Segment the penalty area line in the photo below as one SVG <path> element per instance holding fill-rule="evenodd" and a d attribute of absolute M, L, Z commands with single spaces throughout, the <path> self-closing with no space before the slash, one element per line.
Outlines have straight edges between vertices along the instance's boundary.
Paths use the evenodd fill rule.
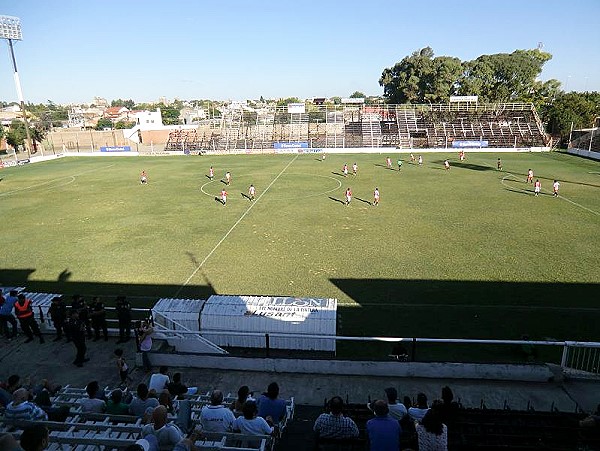
<path fill-rule="evenodd" d="M 184 287 L 187 286 L 192 279 L 204 265 L 206 262 L 227 238 L 230 234 L 260 200 L 262 197 L 288 168 L 298 157 L 301 154 L 296 154 L 295 156 L 269 184 L 261 194 L 250 205 L 237 221 L 232 226 L 200 263 L 186 280 L 179 288 L 173 297 L 177 297 Z"/>

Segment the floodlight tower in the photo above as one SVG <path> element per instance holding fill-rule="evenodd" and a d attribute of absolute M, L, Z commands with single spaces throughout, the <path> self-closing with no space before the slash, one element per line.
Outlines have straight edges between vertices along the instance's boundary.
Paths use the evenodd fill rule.
<path fill-rule="evenodd" d="M 0 38 L 5 39 L 8 41 L 14 72 L 14 76 L 15 84 L 22 112 L 26 133 L 26 137 L 27 141 L 25 147 L 28 157 L 30 157 L 30 147 L 31 139 L 25 105 L 16 63 L 13 46 L 13 40 L 22 40 L 22 36 L 20 19 L 16 17 L 0 15 Z"/>

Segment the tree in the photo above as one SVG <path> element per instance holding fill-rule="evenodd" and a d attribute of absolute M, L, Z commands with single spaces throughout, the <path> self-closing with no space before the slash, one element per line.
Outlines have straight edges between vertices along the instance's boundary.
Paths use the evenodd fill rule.
<path fill-rule="evenodd" d="M 302 103 L 298 98 L 294 97 L 290 97 L 290 98 L 283 99 L 279 99 L 277 102 L 277 106 L 285 106 L 291 103 Z"/>
<path fill-rule="evenodd" d="M 180 123 L 179 117 L 180 115 L 180 109 L 172 107 L 168 107 L 163 104 L 158 104 L 161 110 L 161 114 L 162 120 L 164 125 L 176 125 Z"/>
<path fill-rule="evenodd" d="M 365 98 L 366 96 L 362 92 L 356 91 L 348 97 L 353 98 Z"/>
<path fill-rule="evenodd" d="M 553 57 L 548 53 L 536 49 L 532 50 L 517 50 L 510 54 L 503 54 L 483 55 L 472 61 L 465 63 L 465 71 L 459 82 L 459 93 L 463 95 L 479 95 L 480 101 L 489 102 L 511 102 L 524 101 L 531 98 L 531 93 L 535 88 L 536 78 L 541 73 L 543 65 Z"/>
<path fill-rule="evenodd" d="M 11 146 L 16 152 L 20 146 L 23 146 L 26 138 L 26 134 L 25 125 L 22 121 L 18 120 L 12 120 L 8 133 L 6 134 L 6 138 L 7 144 Z"/>
<path fill-rule="evenodd" d="M 135 121 L 124 121 L 120 120 L 122 121 L 117 121 L 114 126 L 115 129 L 127 129 L 135 127 L 136 123 Z"/>
<path fill-rule="evenodd" d="M 592 127 L 595 119 L 600 111 L 600 92 L 589 92 L 583 93 L 571 92 L 569 93 L 561 94 L 548 109 L 543 118 L 547 120 L 547 130 L 551 133 L 560 135 L 562 141 L 568 138 L 572 124 L 574 129 Z"/>
<path fill-rule="evenodd" d="M 135 102 L 131 99 L 125 100 L 118 98 L 120 99 L 112 100 L 111 103 L 111 107 L 125 107 L 131 110 L 135 107 Z"/>
<path fill-rule="evenodd" d="M 448 57 L 434 57 L 433 49 L 426 47 L 405 58 L 391 68 L 385 68 L 378 83 L 384 88 L 384 96 L 389 103 L 409 103 L 438 102 L 447 101 L 450 95 L 455 94 L 456 84 L 463 72 L 462 62 L 458 58 Z"/>
<path fill-rule="evenodd" d="M 97 123 L 96 127 L 96 130 L 103 130 L 107 128 L 111 129 L 113 128 L 113 124 L 111 120 L 107 118 L 100 118 Z"/>

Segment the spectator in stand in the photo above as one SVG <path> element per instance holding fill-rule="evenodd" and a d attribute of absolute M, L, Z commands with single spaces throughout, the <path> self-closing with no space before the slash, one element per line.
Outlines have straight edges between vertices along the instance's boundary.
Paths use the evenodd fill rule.
<path fill-rule="evenodd" d="M 246 401 L 242 408 L 243 415 L 236 418 L 233 425 L 233 430 L 241 432 L 242 434 L 255 435 L 270 435 L 274 433 L 274 428 L 268 424 L 264 418 L 257 416 L 258 410 L 255 401 Z"/>
<path fill-rule="evenodd" d="M 16 374 L 12 374 L 14 375 L 9 376 L 6 383 L 5 390 L 12 394 L 16 390 L 22 387 L 22 385 L 20 381 L 20 376 Z"/>
<path fill-rule="evenodd" d="M 142 418 L 147 409 L 156 407 L 160 404 L 157 399 L 148 397 L 148 387 L 145 383 L 140 383 L 137 388 L 137 397 L 134 397 L 129 406 L 129 413 L 136 416 Z"/>
<path fill-rule="evenodd" d="M 131 337 L 131 324 L 132 320 L 131 315 L 131 307 L 125 296 L 119 296 L 116 300 L 116 311 L 118 319 L 119 327 L 119 339 L 116 343 L 123 343 L 129 341 Z"/>
<path fill-rule="evenodd" d="M 14 392 L 12 396 L 12 401 L 7 406 L 4 413 L 5 419 L 24 420 L 28 420 L 39 421 L 37 420 L 47 421 L 48 417 L 45 411 L 35 404 L 35 403 L 28 401 L 29 393 L 25 388 L 20 388 Z"/>
<path fill-rule="evenodd" d="M 73 364 L 81 368 L 85 362 L 90 360 L 84 356 L 87 350 L 85 326 L 84 322 L 79 319 L 79 309 L 72 309 L 70 313 L 70 318 L 67 327 L 70 337 L 76 349 L 76 356 Z"/>
<path fill-rule="evenodd" d="M 152 367 L 149 358 L 148 354 L 152 349 L 153 342 L 152 337 L 154 331 L 151 325 L 145 320 L 140 322 L 139 326 L 136 331 L 139 342 L 139 350 L 142 354 L 142 360 L 144 368 L 147 372 L 151 371 Z"/>
<path fill-rule="evenodd" d="M 418 447 L 419 451 L 448 451 L 448 442 L 448 436 L 447 426 L 443 424 L 438 413 L 435 409 L 430 409 L 423 418 L 421 424 L 416 424 L 416 428 L 418 439 Z"/>
<path fill-rule="evenodd" d="M 442 423 L 448 425 L 453 423 L 457 413 L 460 407 L 458 403 L 453 400 L 454 396 L 452 391 L 450 387 L 446 386 L 442 388 L 442 402 L 436 402 L 431 406 L 437 411 L 440 416 Z"/>
<path fill-rule="evenodd" d="M 376 400 L 372 405 L 376 417 L 367 421 L 366 427 L 369 446 L 369 450 L 374 451 L 396 451 L 400 449 L 400 438 L 402 431 L 398 420 L 390 416 L 387 402 L 383 400 Z"/>
<path fill-rule="evenodd" d="M 12 401 L 12 395 L 7 391 L 4 388 L 0 387 L 0 406 L 5 407 Z"/>
<path fill-rule="evenodd" d="M 174 403 L 171 395 L 167 389 L 165 389 L 161 391 L 161 392 L 158 396 L 159 405 L 164 405 L 167 409 L 168 414 L 175 414 L 177 411 L 177 402 Z"/>
<path fill-rule="evenodd" d="M 116 389 L 111 392 L 110 398 L 106 404 L 106 413 L 113 415 L 129 415 L 129 405 L 123 402 L 123 393 L 120 389 Z"/>
<path fill-rule="evenodd" d="M 155 373 L 151 375 L 149 382 L 148 387 L 150 391 L 154 390 L 157 394 L 161 392 L 165 389 L 168 383 L 170 383 L 170 379 L 168 375 L 168 366 L 161 366 L 159 369 L 159 373 Z"/>
<path fill-rule="evenodd" d="M 0 433 L 0 450 L 13 451 L 23 451 L 23 448 L 20 447 L 19 444 L 12 434 L 13 433 Z"/>
<path fill-rule="evenodd" d="M 82 412 L 87 413 L 103 413 L 106 409 L 106 402 L 98 396 L 100 389 L 98 381 L 93 381 L 88 383 L 86 387 L 86 391 L 88 398 L 82 399 L 78 401 L 82 408 Z"/>
<path fill-rule="evenodd" d="M 316 420 L 313 429 L 317 436 L 317 438 L 340 439 L 356 438 L 359 434 L 359 430 L 355 422 L 350 418 L 343 416 L 344 403 L 341 397 L 335 395 L 328 403 L 329 413 L 322 413 Z"/>
<path fill-rule="evenodd" d="M 17 322 L 13 313 L 14 306 L 17 301 L 17 293 L 15 290 L 11 290 L 8 296 L 4 297 L 0 291 L 0 328 L 4 328 L 4 334 L 9 341 L 17 336 Z M 10 323 L 12 328 L 12 333 L 10 332 L 8 327 L 8 323 Z"/>
<path fill-rule="evenodd" d="M 71 308 L 78 311 L 80 321 L 84 324 L 88 339 L 92 339 L 92 331 L 90 319 L 89 314 L 89 309 L 81 295 L 75 294 L 77 295 L 73 295 L 72 300 Z"/>
<path fill-rule="evenodd" d="M 403 419 L 407 414 L 407 409 L 403 404 L 398 402 L 398 396 L 397 391 L 394 387 L 389 387 L 384 390 L 387 399 L 387 403 L 389 411 L 389 416 L 399 421 Z M 370 403 L 366 405 L 370 410 L 374 411 L 374 406 Z"/>
<path fill-rule="evenodd" d="M 197 387 L 188 387 L 181 382 L 182 375 L 178 372 L 173 374 L 173 380 L 167 384 L 167 388 L 169 392 L 174 398 L 179 399 L 184 399 L 183 395 L 188 394 L 192 395 L 197 393 Z"/>
<path fill-rule="evenodd" d="M 208 432 L 231 432 L 235 418 L 235 417 L 232 411 L 222 404 L 223 402 L 223 393 L 219 390 L 214 390 L 211 394 L 210 405 L 202 406 L 200 421 L 203 431 Z"/>
<path fill-rule="evenodd" d="M 242 409 L 246 401 L 252 401 L 256 402 L 256 400 L 252 397 L 253 393 L 249 391 L 249 387 L 244 385 L 238 389 L 238 396 L 236 400 L 232 402 L 230 407 L 236 416 L 243 414 Z"/>
<path fill-rule="evenodd" d="M 94 297 L 90 306 L 90 314 L 92 327 L 94 331 L 95 336 L 93 341 L 99 341 L 101 331 L 105 342 L 108 341 L 108 336 L 106 316 L 106 311 L 104 305 L 98 297 Z"/>
<path fill-rule="evenodd" d="M 61 340 L 64 333 L 69 341 L 69 335 L 68 330 L 66 326 L 67 316 L 67 306 L 64 304 L 62 296 L 57 296 L 52 299 L 51 307 L 50 305 L 48 312 L 53 323 L 55 327 L 57 336 L 54 340 L 56 342 Z"/>
<path fill-rule="evenodd" d="M 152 413 L 152 422 L 142 427 L 141 432 L 142 437 L 145 438 L 150 435 L 154 435 L 158 442 L 159 447 L 163 448 L 170 447 L 170 450 L 184 438 L 184 435 L 176 425 L 167 421 L 167 409 L 163 406 L 157 406 Z"/>
<path fill-rule="evenodd" d="M 128 374 L 129 370 L 128 364 L 123 356 L 124 353 L 122 349 L 118 348 L 119 349 L 115 349 L 114 354 L 116 357 L 116 362 L 122 387 L 126 387 L 128 379 L 131 383 L 132 379 Z"/>
<path fill-rule="evenodd" d="M 276 382 L 272 382 L 268 387 L 266 392 L 257 400 L 258 411 L 258 415 L 268 421 L 272 421 L 273 425 L 277 424 L 286 416 L 286 404 L 284 400 L 278 399 L 279 393 L 279 387 Z"/>
<path fill-rule="evenodd" d="M 45 425 L 33 424 L 26 427 L 23 431 L 20 438 L 20 445 L 23 451 L 42 451 L 48 448 L 49 442 L 49 433 L 48 429 Z"/>
<path fill-rule="evenodd" d="M 18 295 L 17 300 L 14 305 L 15 314 L 20 323 L 22 330 L 28 338 L 25 342 L 26 343 L 33 341 L 34 335 L 39 337 L 40 344 L 44 344 L 44 339 L 41 334 L 38 323 L 35 319 L 32 306 L 31 300 L 26 298 L 24 294 L 22 293 Z"/>
<path fill-rule="evenodd" d="M 408 410 L 408 414 L 411 420 L 421 422 L 426 413 L 430 410 L 427 403 L 427 396 L 423 393 L 419 393 L 417 396 L 417 403 L 416 407 L 410 407 Z"/>

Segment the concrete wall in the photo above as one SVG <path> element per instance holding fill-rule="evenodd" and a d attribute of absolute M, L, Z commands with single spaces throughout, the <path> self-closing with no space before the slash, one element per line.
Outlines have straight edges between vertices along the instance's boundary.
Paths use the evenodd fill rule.
<path fill-rule="evenodd" d="M 353 361 L 293 359 L 247 358 L 224 356 L 216 356 L 179 353 L 164 353 L 154 352 L 149 356 L 153 366 L 160 366 L 198 368 L 212 368 L 216 370 L 224 370 L 304 374 L 344 375 L 371 376 L 462 379 L 506 380 L 515 381 L 547 382 L 555 376 L 549 366 L 541 364 L 485 364 L 451 363 L 393 362 L 375 362 Z"/>

